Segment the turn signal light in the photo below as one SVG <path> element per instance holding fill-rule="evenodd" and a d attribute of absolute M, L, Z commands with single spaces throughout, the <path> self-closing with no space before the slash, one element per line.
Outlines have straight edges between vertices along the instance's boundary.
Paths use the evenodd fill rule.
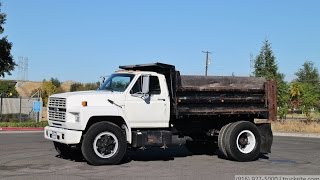
<path fill-rule="evenodd" d="M 82 106 L 85 107 L 87 106 L 87 101 L 82 101 Z"/>

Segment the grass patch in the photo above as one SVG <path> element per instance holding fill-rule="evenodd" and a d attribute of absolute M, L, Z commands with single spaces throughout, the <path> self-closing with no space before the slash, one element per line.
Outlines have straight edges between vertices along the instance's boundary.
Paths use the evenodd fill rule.
<path fill-rule="evenodd" d="M 305 114 L 301 113 L 302 114 L 294 113 L 290 113 L 286 116 L 288 120 L 306 120 L 307 118 Z M 313 120 L 320 120 L 320 113 L 318 112 L 311 112 L 312 121 Z"/>
<path fill-rule="evenodd" d="M 48 125 L 48 122 L 46 121 L 42 121 L 38 123 L 34 122 L 36 121 L 31 121 L 17 122 L 13 121 L 11 122 L 0 122 L 0 127 L 44 127 Z"/>
<path fill-rule="evenodd" d="M 311 122 L 302 121 L 296 120 L 292 120 L 288 121 L 280 122 L 281 121 L 272 122 L 271 127 L 272 125 L 272 131 L 275 132 L 290 132 L 309 133 L 320 133 L 320 123 L 315 121 Z"/>

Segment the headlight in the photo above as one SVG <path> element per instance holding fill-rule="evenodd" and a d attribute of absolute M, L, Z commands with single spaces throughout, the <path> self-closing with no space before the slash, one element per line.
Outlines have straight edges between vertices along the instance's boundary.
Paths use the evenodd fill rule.
<path fill-rule="evenodd" d="M 76 122 L 80 122 L 80 113 L 78 112 L 70 112 L 75 118 L 75 120 Z"/>

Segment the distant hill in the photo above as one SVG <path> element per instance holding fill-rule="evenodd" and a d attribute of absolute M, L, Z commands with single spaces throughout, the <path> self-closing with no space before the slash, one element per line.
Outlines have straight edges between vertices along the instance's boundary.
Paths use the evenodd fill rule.
<path fill-rule="evenodd" d="M 40 88 L 42 84 L 42 82 L 23 81 L 17 81 L 16 88 L 17 91 L 21 97 L 29 97 L 33 94 L 31 94 L 33 90 Z"/>
<path fill-rule="evenodd" d="M 75 83 L 74 81 L 65 81 L 67 82 L 63 82 L 61 85 L 62 90 L 65 92 L 69 92 L 71 88 L 71 85 Z"/>
<path fill-rule="evenodd" d="M 17 81 L 16 88 L 17 91 L 21 97 L 28 97 L 32 96 L 32 92 L 36 89 L 40 88 L 42 86 L 42 82 L 30 81 Z M 70 81 L 66 81 L 61 84 L 61 88 L 66 92 L 70 91 L 71 85 L 75 83 L 76 82 Z"/>

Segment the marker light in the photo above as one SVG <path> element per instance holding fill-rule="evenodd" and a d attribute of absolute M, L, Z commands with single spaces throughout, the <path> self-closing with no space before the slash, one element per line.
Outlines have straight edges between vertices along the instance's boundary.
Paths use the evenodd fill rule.
<path fill-rule="evenodd" d="M 82 106 L 85 107 L 87 106 L 87 101 L 82 101 Z"/>

